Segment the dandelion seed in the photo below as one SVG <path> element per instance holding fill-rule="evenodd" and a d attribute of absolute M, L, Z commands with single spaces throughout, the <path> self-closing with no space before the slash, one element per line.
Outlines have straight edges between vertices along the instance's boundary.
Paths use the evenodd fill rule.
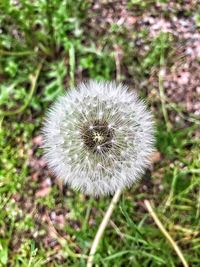
<path fill-rule="evenodd" d="M 81 84 L 65 95 L 60 97 L 49 110 L 43 127 L 45 157 L 49 166 L 57 176 L 61 178 L 74 189 L 79 190 L 86 194 L 99 196 L 98 195 L 112 194 L 118 189 L 123 189 L 130 186 L 140 178 L 146 168 L 149 164 L 149 158 L 154 148 L 154 134 L 152 117 L 151 113 L 147 110 L 143 101 L 139 100 L 135 92 L 130 92 L 127 87 L 120 84 L 118 85 L 113 82 L 103 82 L 89 81 L 91 82 Z"/>

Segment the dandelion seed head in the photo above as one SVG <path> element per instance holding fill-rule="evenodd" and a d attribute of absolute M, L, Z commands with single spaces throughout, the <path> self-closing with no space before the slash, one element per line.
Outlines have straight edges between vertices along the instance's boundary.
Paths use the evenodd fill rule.
<path fill-rule="evenodd" d="M 65 95 L 60 97 L 49 110 L 47 114 L 43 129 L 45 157 L 50 168 L 54 171 L 55 175 L 61 178 L 74 189 L 90 195 L 100 195 L 113 194 L 118 188 L 123 189 L 130 186 L 139 179 L 149 164 L 149 158 L 154 148 L 154 133 L 152 115 L 147 109 L 143 101 L 139 100 L 135 92 L 129 91 L 127 87 L 121 84 L 118 85 L 113 82 L 103 82 L 89 81 L 91 82 L 81 84 Z"/>

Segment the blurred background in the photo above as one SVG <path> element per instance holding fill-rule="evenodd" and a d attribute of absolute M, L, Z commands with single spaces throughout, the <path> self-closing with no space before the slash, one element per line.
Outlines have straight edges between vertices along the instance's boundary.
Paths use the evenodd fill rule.
<path fill-rule="evenodd" d="M 168 1 L 164 0 L 122 0 L 116 1 L 104 0 L 100 1 L 82 0 L 1 0 L 0 5 L 0 266 L 50 266 L 86 266 L 86 261 L 83 255 L 88 255 L 97 228 L 110 201 L 109 197 L 95 199 L 70 190 L 51 174 L 42 158 L 42 139 L 40 131 L 45 111 L 58 96 L 81 81 L 89 79 L 106 80 L 116 80 L 124 83 L 137 90 L 141 97 L 145 98 L 155 117 L 157 130 L 157 150 L 152 156 L 152 166 L 139 184 L 124 192 L 108 226 L 98 249 L 95 259 L 95 266 L 124 266 L 129 267 L 182 266 L 180 260 L 169 243 L 154 223 L 144 205 L 144 199 L 150 199 L 155 212 L 172 238 L 177 242 L 189 266 L 200 266 L 200 160 L 199 156 L 200 96 L 200 2 L 193 0 Z"/>

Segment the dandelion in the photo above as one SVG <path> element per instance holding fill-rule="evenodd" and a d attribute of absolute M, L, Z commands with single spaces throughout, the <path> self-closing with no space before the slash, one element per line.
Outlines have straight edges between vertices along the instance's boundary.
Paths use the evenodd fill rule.
<path fill-rule="evenodd" d="M 60 97 L 53 105 L 48 112 L 43 128 L 45 157 L 48 164 L 57 177 L 61 178 L 74 189 L 79 190 L 85 194 L 98 196 L 101 195 L 112 194 L 119 189 L 123 189 L 130 186 L 139 179 L 148 165 L 150 156 L 153 150 L 154 136 L 152 117 L 151 113 L 147 111 L 146 106 L 143 101 L 139 100 L 135 92 L 129 91 L 127 87 L 121 84 L 118 85 L 113 82 L 101 82 L 91 81 L 87 83 L 82 83 L 76 88 L 71 89 L 71 91 Z"/>

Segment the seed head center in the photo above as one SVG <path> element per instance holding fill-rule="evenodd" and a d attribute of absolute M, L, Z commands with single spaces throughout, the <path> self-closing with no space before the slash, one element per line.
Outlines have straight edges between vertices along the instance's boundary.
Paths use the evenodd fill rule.
<path fill-rule="evenodd" d="M 114 131 L 110 128 L 107 122 L 98 120 L 96 120 L 90 125 L 86 124 L 82 127 L 81 132 L 81 136 L 82 134 L 83 141 L 87 149 L 94 153 L 106 153 L 112 146 L 113 145 L 112 140 L 114 135 Z"/>
<path fill-rule="evenodd" d="M 93 136 L 93 141 L 100 145 L 103 143 L 105 138 L 102 132 L 95 131 L 94 130 L 92 134 Z"/>

